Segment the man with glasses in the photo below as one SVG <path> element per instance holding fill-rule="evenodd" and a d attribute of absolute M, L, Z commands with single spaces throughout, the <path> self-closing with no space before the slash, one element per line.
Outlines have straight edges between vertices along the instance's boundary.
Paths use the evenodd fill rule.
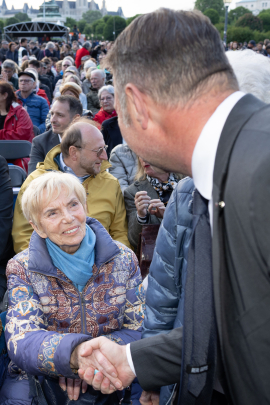
<path fill-rule="evenodd" d="M 71 174 L 77 177 L 84 187 L 86 191 L 87 197 L 86 209 L 87 215 L 96 219 L 103 225 L 110 234 L 112 238 L 130 247 L 127 235 L 127 227 L 126 212 L 123 198 L 120 186 L 118 180 L 105 170 L 110 166 L 107 160 L 106 146 L 101 132 L 85 118 L 81 118 L 67 128 L 63 135 L 61 144 L 54 147 L 46 156 L 44 162 L 39 164 L 36 170 L 30 174 L 22 186 L 17 199 L 14 213 L 14 217 L 12 233 L 14 245 L 14 249 L 16 253 L 20 252 L 28 247 L 32 232 L 32 228 L 23 215 L 20 204 L 23 193 L 31 181 L 41 175 L 48 171 L 57 170 Z"/>
<path fill-rule="evenodd" d="M 104 71 L 100 69 L 96 69 L 91 72 L 90 80 L 91 84 L 91 88 L 89 92 L 87 94 L 87 109 L 93 111 L 91 112 L 95 115 L 100 109 L 100 101 L 98 95 L 98 91 L 105 85 L 106 75 Z"/>
<path fill-rule="evenodd" d="M 34 125 L 38 127 L 41 133 L 45 132 L 45 122 L 47 115 L 49 111 L 49 107 L 47 101 L 43 98 L 35 94 L 36 84 L 36 78 L 34 74 L 30 72 L 21 72 L 18 74 L 19 78 L 19 91 L 16 93 L 23 106 L 27 111 Z"/>
<path fill-rule="evenodd" d="M 2 65 L 1 77 L 2 75 L 3 80 L 7 81 L 12 85 L 15 90 L 18 90 L 18 79 L 14 77 L 13 76 L 16 71 L 16 67 L 15 63 L 11 60 L 6 59 Z"/>

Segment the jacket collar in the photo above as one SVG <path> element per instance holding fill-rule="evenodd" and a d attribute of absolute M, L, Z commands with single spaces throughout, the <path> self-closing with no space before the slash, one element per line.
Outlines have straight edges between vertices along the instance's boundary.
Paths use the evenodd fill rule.
<path fill-rule="evenodd" d="M 29 253 L 28 270 L 36 272 L 41 273 L 47 276 L 58 277 L 57 270 L 52 261 L 47 249 L 45 239 L 42 238 L 34 231 L 31 237 L 29 247 Z M 96 235 L 95 256 L 95 263 L 98 269 L 104 264 L 111 260 L 121 252 L 117 245 L 102 225 L 97 220 L 93 218 L 87 217 L 86 222 L 90 227 Z"/>

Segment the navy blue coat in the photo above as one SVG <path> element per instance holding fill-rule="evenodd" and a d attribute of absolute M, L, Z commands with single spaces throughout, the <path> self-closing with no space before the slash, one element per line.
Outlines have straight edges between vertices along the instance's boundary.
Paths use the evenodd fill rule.
<path fill-rule="evenodd" d="M 173 329 L 182 326 L 183 322 L 184 302 L 184 288 L 187 270 L 187 259 L 190 240 L 192 229 L 192 194 L 195 187 L 192 179 L 187 177 L 180 181 L 171 196 L 157 237 L 156 246 L 148 278 L 148 286 L 146 296 L 146 305 L 142 338 L 153 336 L 162 333 L 168 333 Z M 165 405 L 170 401 L 175 387 L 173 386 L 162 387 L 160 394 L 160 405 Z"/>
<path fill-rule="evenodd" d="M 21 96 L 21 92 L 19 91 L 16 93 L 18 97 L 22 102 L 23 106 L 27 111 L 33 123 L 33 125 L 37 126 L 40 130 L 40 133 L 44 133 L 46 129 L 45 128 L 45 122 L 47 115 L 49 111 L 49 107 L 47 101 L 43 98 L 37 95 L 33 92 L 25 99 L 24 100 Z"/>

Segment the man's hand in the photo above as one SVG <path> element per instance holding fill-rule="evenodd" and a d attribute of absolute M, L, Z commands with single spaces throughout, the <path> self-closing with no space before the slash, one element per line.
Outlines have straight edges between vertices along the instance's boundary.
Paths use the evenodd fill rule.
<path fill-rule="evenodd" d="M 87 390 L 87 384 L 86 382 L 81 380 L 82 379 L 75 379 L 75 380 L 68 378 L 63 377 L 59 377 L 59 384 L 61 388 L 65 391 L 67 390 L 67 393 L 70 400 L 78 400 L 80 394 L 80 390 L 82 387 L 82 393 L 85 393 Z"/>
<path fill-rule="evenodd" d="M 135 377 L 135 375 L 130 368 L 128 362 L 126 354 L 126 346 L 122 346 L 115 343 L 104 337 L 99 337 L 83 343 L 80 346 L 78 358 L 78 364 L 79 368 L 78 373 L 81 379 L 83 379 L 87 384 L 92 385 L 94 389 L 99 390 L 104 394 L 110 394 L 116 389 L 121 390 L 126 387 L 129 386 Z M 96 375 L 94 375 L 95 369 L 99 371 Z"/>
<path fill-rule="evenodd" d="M 143 391 L 139 401 L 143 405 L 159 405 L 159 393 L 152 391 L 146 392 L 148 391 Z"/>

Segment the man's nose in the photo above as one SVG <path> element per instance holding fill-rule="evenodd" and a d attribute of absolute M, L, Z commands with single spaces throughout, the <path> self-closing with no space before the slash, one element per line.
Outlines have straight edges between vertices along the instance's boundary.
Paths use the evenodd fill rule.
<path fill-rule="evenodd" d="M 103 149 L 101 156 L 100 154 L 100 159 L 103 160 L 108 160 L 108 158 L 107 153 L 105 149 Z"/>

